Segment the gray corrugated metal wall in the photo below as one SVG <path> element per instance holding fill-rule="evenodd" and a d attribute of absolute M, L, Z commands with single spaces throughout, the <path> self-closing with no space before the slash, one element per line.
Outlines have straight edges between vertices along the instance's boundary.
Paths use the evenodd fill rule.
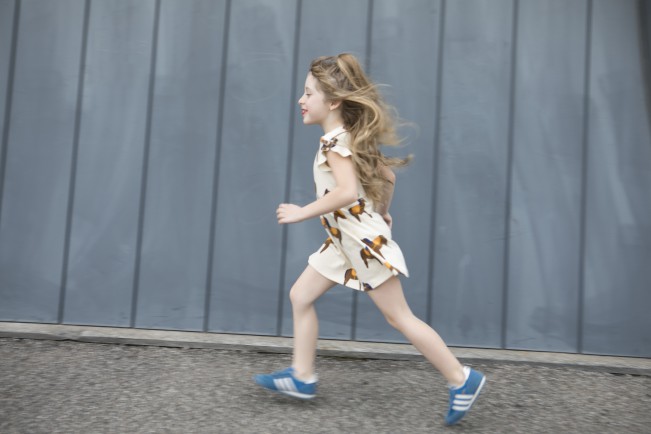
<path fill-rule="evenodd" d="M 402 130 L 416 159 L 410 169 L 400 173 L 394 205 L 394 236 L 404 249 L 413 277 L 403 282 L 413 311 L 431 323 L 451 345 L 651 356 L 651 139 L 649 128 L 648 6 L 635 0 L 356 0 L 309 1 L 291 0 L 151 1 L 0 0 L 0 285 L 0 320 L 267 334 L 291 334 L 288 289 L 324 236 L 317 221 L 279 228 L 274 211 L 280 201 L 305 203 L 313 199 L 311 164 L 320 130 L 302 126 L 296 106 L 309 60 L 319 55 L 350 51 L 362 57 L 375 80 L 389 85 L 386 96 L 413 125 Z M 336 287 L 319 302 L 322 337 L 365 340 L 400 341 L 365 295 Z"/>

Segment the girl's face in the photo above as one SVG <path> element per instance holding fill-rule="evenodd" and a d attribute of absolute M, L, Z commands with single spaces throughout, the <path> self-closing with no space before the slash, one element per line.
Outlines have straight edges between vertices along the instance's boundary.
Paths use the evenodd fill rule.
<path fill-rule="evenodd" d="M 325 101 L 325 95 L 317 89 L 317 82 L 311 73 L 308 73 L 306 79 L 304 93 L 298 101 L 303 119 L 303 123 L 307 125 L 317 124 L 322 126 L 325 130 L 332 113 L 332 104 Z"/>

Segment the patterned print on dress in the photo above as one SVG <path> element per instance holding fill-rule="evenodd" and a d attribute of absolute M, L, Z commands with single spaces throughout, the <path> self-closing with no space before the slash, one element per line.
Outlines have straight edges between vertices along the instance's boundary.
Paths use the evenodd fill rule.
<path fill-rule="evenodd" d="M 372 241 L 366 238 L 361 241 L 369 247 L 363 249 L 360 253 L 362 258 L 367 266 L 368 267 L 367 259 L 371 259 L 372 254 L 369 248 L 380 256 L 384 259 L 384 257 L 381 252 L 382 247 L 388 243 L 388 240 L 382 235 L 380 235 Z M 395 273 L 397 271 L 388 261 L 384 261 L 383 265 L 390 270 Z M 378 260 L 378 262 L 383 263 L 377 257 L 373 256 L 374 259 Z"/>
<path fill-rule="evenodd" d="M 336 238 L 341 242 L 342 238 L 341 233 L 338 228 L 335 228 L 331 227 L 328 221 L 325 217 L 322 216 L 321 219 L 322 225 L 328 230 L 330 234 Z"/>
<path fill-rule="evenodd" d="M 399 272 L 388 262 L 385 262 L 384 265 L 386 267 L 395 274 L 395 273 Z"/>
<path fill-rule="evenodd" d="M 387 245 L 388 241 L 383 235 L 380 235 L 377 237 L 372 241 L 366 238 L 362 239 L 362 242 L 365 244 L 381 257 L 384 258 L 384 257 L 381 252 L 382 247 L 386 245 Z"/>
<path fill-rule="evenodd" d="M 320 140 L 321 145 L 321 151 L 322 151 L 324 155 L 329 151 L 336 145 L 338 141 L 337 137 L 335 137 L 329 140 L 324 137 L 323 136 Z"/>
<path fill-rule="evenodd" d="M 360 222 L 362 221 L 361 220 L 359 216 L 362 214 L 366 214 L 372 218 L 372 215 L 365 211 L 365 205 L 366 203 L 364 198 L 359 198 L 358 200 L 358 204 L 350 208 L 349 207 L 349 212 Z"/>
<path fill-rule="evenodd" d="M 329 236 L 324 243 L 324 247 L 321 249 L 319 253 L 323 253 L 333 242 L 331 238 Z"/>
<path fill-rule="evenodd" d="M 322 144 L 321 148 L 321 152 L 322 152 L 325 157 L 327 153 L 327 152 L 331 150 L 337 143 L 337 139 L 336 137 L 331 139 L 332 140 L 328 140 L 322 137 L 320 140 L 321 145 Z M 330 167 L 328 162 L 326 159 L 325 164 L 326 166 Z"/>
<path fill-rule="evenodd" d="M 339 222 L 338 221 L 339 218 L 343 219 L 347 219 L 346 215 L 340 210 L 336 210 L 332 213 L 334 214 L 335 222 Z"/>
<path fill-rule="evenodd" d="M 358 280 L 357 274 L 355 269 L 354 268 L 350 268 L 345 271 L 344 280 L 344 285 L 346 285 L 349 280 Z"/>
<path fill-rule="evenodd" d="M 364 262 L 367 268 L 369 267 L 368 262 L 368 260 L 374 259 L 384 265 L 378 258 L 373 255 L 368 247 L 365 247 L 360 250 L 360 255 Z"/>

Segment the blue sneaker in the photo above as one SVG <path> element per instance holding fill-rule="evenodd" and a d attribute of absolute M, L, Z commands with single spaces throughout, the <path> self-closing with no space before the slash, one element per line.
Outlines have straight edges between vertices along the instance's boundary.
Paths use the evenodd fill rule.
<path fill-rule="evenodd" d="M 468 367 L 464 367 L 464 371 L 467 375 L 466 382 L 461 386 L 457 388 L 450 388 L 449 410 L 444 422 L 448 425 L 452 425 L 460 421 L 467 413 L 480 393 L 486 379 L 483 374 Z"/>
<path fill-rule="evenodd" d="M 257 384 L 269 390 L 302 399 L 311 399 L 315 397 L 316 393 L 317 380 L 310 382 L 304 382 L 299 380 L 294 377 L 294 368 L 290 367 L 270 374 L 263 374 L 255 375 L 254 380 Z"/>

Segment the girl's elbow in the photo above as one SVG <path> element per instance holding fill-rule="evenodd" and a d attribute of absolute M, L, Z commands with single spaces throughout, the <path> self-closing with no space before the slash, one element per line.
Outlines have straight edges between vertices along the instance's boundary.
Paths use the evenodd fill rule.
<path fill-rule="evenodd" d="M 345 204 L 350 204 L 358 200 L 358 194 L 356 189 L 349 189 L 344 192 L 342 199 L 345 199 Z"/>

